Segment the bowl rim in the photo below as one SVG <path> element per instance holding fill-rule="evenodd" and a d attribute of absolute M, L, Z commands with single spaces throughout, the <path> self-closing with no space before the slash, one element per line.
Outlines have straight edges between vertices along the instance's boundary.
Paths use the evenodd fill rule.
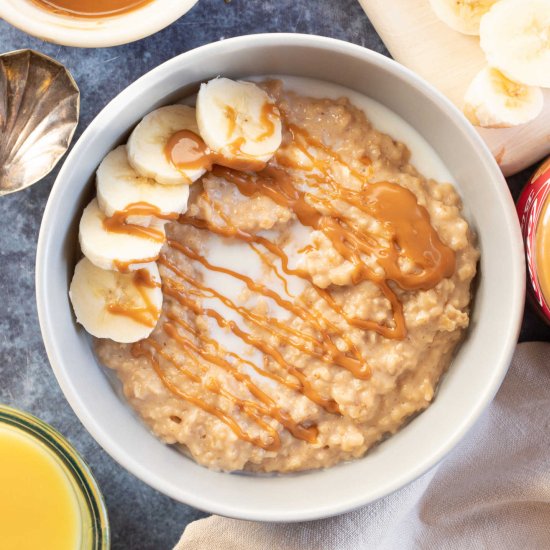
<path fill-rule="evenodd" d="M 79 155 L 84 147 L 87 139 L 110 113 L 114 113 L 144 81 L 161 79 L 184 59 L 200 54 L 215 54 L 221 42 L 211 43 L 179 55 L 165 62 L 132 83 L 106 106 L 89 125 L 67 158 L 52 189 L 44 214 L 39 235 L 36 260 L 36 282 L 38 314 L 45 347 L 55 375 L 69 403 L 85 427 L 102 447 L 121 465 L 144 482 L 172 498 L 208 512 L 246 520 L 291 522 L 317 519 L 337 515 L 360 507 L 392 493 L 418 478 L 442 460 L 457 444 L 473 425 L 494 397 L 506 373 L 512 357 L 521 325 L 525 293 L 525 268 L 522 239 L 514 204 L 505 180 L 493 156 L 474 128 L 463 115 L 443 94 L 410 70 L 383 55 L 363 47 L 340 40 L 321 36 L 287 33 L 270 33 L 235 37 L 224 41 L 233 45 L 254 47 L 259 44 L 263 46 L 305 46 L 334 51 L 357 58 L 407 80 L 410 85 L 418 89 L 440 108 L 476 147 L 478 154 L 497 185 L 495 189 L 503 208 L 501 214 L 507 223 L 515 255 L 511 260 L 512 270 L 507 275 L 515 284 L 517 291 L 510 299 L 510 312 L 506 332 L 502 337 L 504 344 L 495 351 L 494 368 L 489 383 L 462 421 L 449 430 L 438 446 L 438 450 L 368 495 L 352 494 L 348 499 L 329 505 L 316 505 L 298 513 L 257 509 L 244 513 L 205 495 L 191 492 L 164 481 L 137 462 L 102 429 L 82 404 L 64 371 L 62 350 L 56 343 L 51 327 L 47 291 L 48 283 L 44 275 L 44 266 L 47 260 L 46 232 L 53 222 L 53 204 L 62 199 L 64 189 L 57 183 L 62 181 L 69 161 Z"/>
<path fill-rule="evenodd" d="M 0 17 L 15 27 L 31 35 L 48 42 L 68 46 L 87 48 L 110 47 L 130 43 L 151 35 L 165 28 L 188 12 L 199 0 L 153 0 L 151 3 L 122 14 L 103 18 L 82 18 L 59 15 L 46 11 L 28 0 L 3 0 L 0 4 Z M 131 19 L 131 24 L 124 25 L 120 24 L 125 19 Z M 159 9 L 161 1 L 166 5 Z"/>
<path fill-rule="evenodd" d="M 59 459 L 67 476 L 71 477 L 75 485 L 74 490 L 78 490 L 90 516 L 91 524 L 89 529 L 92 545 L 88 550 L 108 550 L 110 546 L 110 527 L 105 501 L 97 481 L 88 465 L 79 453 L 63 435 L 49 424 L 30 413 L 0 403 L 0 426 L 4 425 L 20 431 L 43 444 L 49 451 Z"/>

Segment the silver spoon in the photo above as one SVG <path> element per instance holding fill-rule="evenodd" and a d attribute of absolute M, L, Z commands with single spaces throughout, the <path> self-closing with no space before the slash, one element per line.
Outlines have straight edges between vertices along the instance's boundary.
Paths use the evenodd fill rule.
<path fill-rule="evenodd" d="M 0 55 L 0 196 L 26 188 L 46 176 L 55 166 L 69 146 L 79 119 L 79 102 L 80 92 L 72 76 L 64 66 L 47 56 L 32 50 L 25 49 L 11 52 Z"/>

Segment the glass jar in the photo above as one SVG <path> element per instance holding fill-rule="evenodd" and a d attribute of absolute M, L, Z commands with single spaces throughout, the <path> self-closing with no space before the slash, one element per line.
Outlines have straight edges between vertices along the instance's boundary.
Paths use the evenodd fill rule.
<path fill-rule="evenodd" d="M 520 196 L 517 204 L 517 208 L 525 246 L 528 277 L 529 292 L 538 311 L 546 321 L 550 324 L 550 157 L 539 168 L 527 183 Z"/>
<path fill-rule="evenodd" d="M 110 535 L 107 512 L 100 490 L 87 465 L 65 438 L 50 426 L 32 415 L 0 404 L 0 428 L 4 433 L 4 437 L 11 438 L 12 449 L 18 449 L 20 441 L 22 448 L 33 449 L 21 457 L 21 465 L 37 465 L 33 460 L 50 462 L 55 469 L 59 468 L 62 476 L 68 481 L 67 490 L 71 494 L 70 499 L 76 509 L 75 514 L 78 530 L 76 537 L 79 543 L 75 550 L 108 550 L 110 546 Z M 57 502 L 51 501 L 48 505 L 55 507 Z M 19 460 L 19 452 L 16 459 Z"/>

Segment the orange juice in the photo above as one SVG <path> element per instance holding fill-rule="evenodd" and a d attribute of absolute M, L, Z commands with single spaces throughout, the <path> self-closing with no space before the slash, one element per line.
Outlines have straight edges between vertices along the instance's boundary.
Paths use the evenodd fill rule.
<path fill-rule="evenodd" d="M 18 428 L 0 424 L 0 549 L 5 550 L 75 550 L 81 548 L 81 522 L 79 504 L 73 487 L 58 458 L 43 444 Z"/>

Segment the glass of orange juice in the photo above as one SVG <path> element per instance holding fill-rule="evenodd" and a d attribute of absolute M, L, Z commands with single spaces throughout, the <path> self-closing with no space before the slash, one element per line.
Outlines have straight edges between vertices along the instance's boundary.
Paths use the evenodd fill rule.
<path fill-rule="evenodd" d="M 99 489 L 88 467 L 73 448 L 57 431 L 34 416 L 0 404 L 0 547 L 5 550 L 108 550 L 110 542 L 107 512 Z"/>

